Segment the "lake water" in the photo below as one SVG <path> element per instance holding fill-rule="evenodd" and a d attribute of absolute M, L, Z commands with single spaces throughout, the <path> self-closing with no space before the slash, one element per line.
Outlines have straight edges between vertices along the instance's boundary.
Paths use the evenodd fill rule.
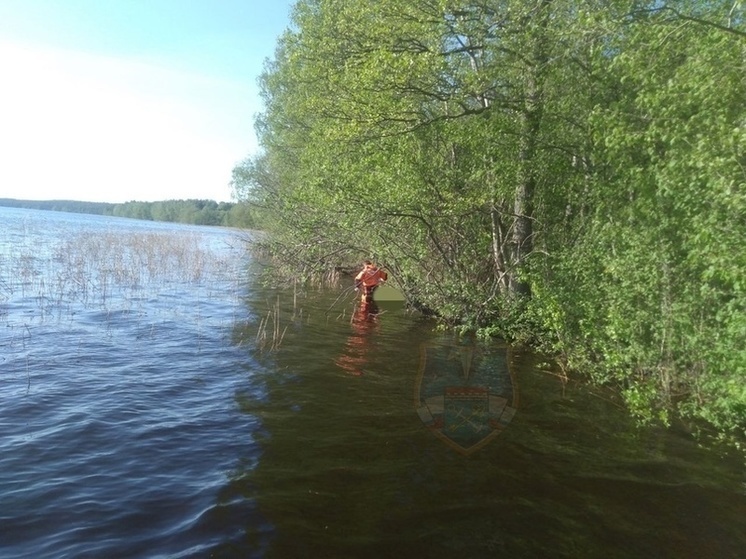
<path fill-rule="evenodd" d="M 746 471 L 742 457 L 702 449 L 681 429 L 637 428 L 611 394 L 562 378 L 539 358 L 496 344 L 475 344 L 453 340 L 382 293 L 376 307 L 361 308 L 347 281 L 335 289 L 274 288 L 263 284 L 246 248 L 250 235 L 238 231 L 82 215 L 0 208 L 0 558 L 364 557 L 742 557 L 746 546 Z"/>

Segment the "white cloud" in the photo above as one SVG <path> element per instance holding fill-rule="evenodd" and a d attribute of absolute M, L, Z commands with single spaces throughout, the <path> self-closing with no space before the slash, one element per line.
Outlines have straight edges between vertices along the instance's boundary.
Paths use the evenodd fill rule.
<path fill-rule="evenodd" d="M 230 192 L 228 184 L 232 167 L 255 148 L 251 118 L 258 109 L 249 86 L 192 75 L 141 62 L 63 51 L 53 51 L 0 43 L 0 128 L 0 197 L 47 199 L 62 198 L 99 201 L 156 200 L 175 198 L 208 198 L 228 200 Z"/>

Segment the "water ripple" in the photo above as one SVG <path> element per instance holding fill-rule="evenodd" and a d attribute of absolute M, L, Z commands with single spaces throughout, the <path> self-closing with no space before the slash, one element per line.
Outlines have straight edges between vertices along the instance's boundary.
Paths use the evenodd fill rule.
<path fill-rule="evenodd" d="M 75 240 L 80 231 L 105 229 L 114 237 L 142 232 L 141 222 L 118 221 L 113 232 L 111 220 L 62 217 L 63 225 L 37 228 L 22 219 L 8 220 L 5 235 L 14 242 L 0 241 L 0 264 L 15 255 L 29 254 L 28 258 L 14 260 L 17 268 L 0 268 L 0 276 L 11 291 L 0 305 L 0 557 L 192 557 L 239 536 L 248 518 L 259 525 L 263 522 L 249 500 L 239 496 L 223 503 L 221 495 L 233 470 L 259 451 L 253 437 L 260 427 L 258 419 L 238 410 L 235 395 L 262 397 L 251 385 L 252 364 L 230 344 L 231 329 L 246 286 L 234 279 L 238 269 L 222 265 L 222 275 L 206 270 L 201 281 L 160 275 L 157 284 L 129 286 L 106 285 L 106 298 L 91 279 L 87 292 L 69 290 L 72 280 L 57 294 L 48 287 L 61 259 L 44 259 L 54 253 L 54 242 Z M 177 226 L 152 225 L 147 234 L 181 235 L 184 231 Z M 189 235 L 228 236 L 227 231 L 190 229 Z M 23 281 L 9 281 L 8 274 L 24 272 Z M 229 246 L 210 240 L 210 246 Z"/>

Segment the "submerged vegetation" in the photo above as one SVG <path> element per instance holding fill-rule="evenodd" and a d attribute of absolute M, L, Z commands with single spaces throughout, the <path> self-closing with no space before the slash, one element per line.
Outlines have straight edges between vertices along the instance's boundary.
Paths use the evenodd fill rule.
<path fill-rule="evenodd" d="M 382 0 L 374 3 L 343 0 L 300 0 L 294 8 L 293 25 L 281 38 L 261 80 L 266 107 L 256 123 L 263 151 L 234 169 L 235 196 L 257 208 L 258 226 L 270 234 L 262 248 L 303 274 L 332 269 L 369 256 L 380 261 L 409 301 L 453 326 L 532 345 L 557 356 L 568 369 L 587 373 L 594 381 L 616 386 L 638 418 L 667 422 L 676 416 L 714 427 L 719 437 L 742 442 L 746 427 L 746 257 L 741 245 L 746 235 L 746 17 L 741 1 L 533 0 Z"/>

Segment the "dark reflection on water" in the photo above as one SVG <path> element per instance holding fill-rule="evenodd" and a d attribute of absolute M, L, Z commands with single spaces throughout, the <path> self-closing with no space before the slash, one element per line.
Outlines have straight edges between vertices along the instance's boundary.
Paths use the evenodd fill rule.
<path fill-rule="evenodd" d="M 746 491 L 742 459 L 701 450 L 682 432 L 636 428 L 608 394 L 560 379 L 534 357 L 496 344 L 470 344 L 433 331 L 432 324 L 387 301 L 363 310 L 352 292 L 338 289 L 297 294 L 265 288 L 234 268 L 244 253 L 230 232 L 105 218 L 0 209 L 0 468 L 0 558 L 17 558 L 386 557 L 740 557 L 746 547 Z M 164 264 L 135 243 L 154 239 L 174 259 Z M 171 263 L 190 258 L 181 272 Z M 204 251 L 181 250 L 198 242 Z M 87 258 L 89 248 L 101 251 L 99 257 Z"/>
<path fill-rule="evenodd" d="M 330 318 L 323 313 L 338 292 L 309 296 L 288 329 L 279 352 L 264 355 L 266 399 L 240 399 L 240 409 L 262 421 L 261 456 L 257 466 L 236 472 L 231 481 L 233 492 L 249 496 L 272 527 L 271 536 L 248 525 L 246 539 L 235 547 L 219 549 L 218 556 L 239 556 L 251 549 L 268 557 L 493 557 L 499 555 L 522 557 L 740 557 L 746 547 L 746 505 L 743 463 L 739 457 L 722 457 L 697 447 L 687 436 L 675 431 L 637 428 L 607 394 L 558 378 L 533 356 L 486 344 L 468 346 L 432 331 L 431 325 L 390 304 L 371 315 L 349 303 Z M 418 408 L 418 384 L 436 369 L 423 368 L 423 348 L 436 348 L 436 357 L 464 372 L 472 359 L 472 384 L 504 398 L 514 411 L 502 421 L 491 418 L 500 431 L 474 451 L 464 452 L 435 435 Z M 499 366 L 509 354 L 510 374 L 492 378 L 477 360 Z M 252 327 L 236 330 L 236 340 L 252 336 Z M 292 315 L 291 296 L 285 295 L 285 316 Z M 499 385 L 507 379 L 516 384 L 512 389 Z M 248 302 L 255 308 L 262 306 L 259 298 Z M 275 292 L 261 298 L 274 301 Z M 522 396 L 517 406 L 517 386 Z"/>

